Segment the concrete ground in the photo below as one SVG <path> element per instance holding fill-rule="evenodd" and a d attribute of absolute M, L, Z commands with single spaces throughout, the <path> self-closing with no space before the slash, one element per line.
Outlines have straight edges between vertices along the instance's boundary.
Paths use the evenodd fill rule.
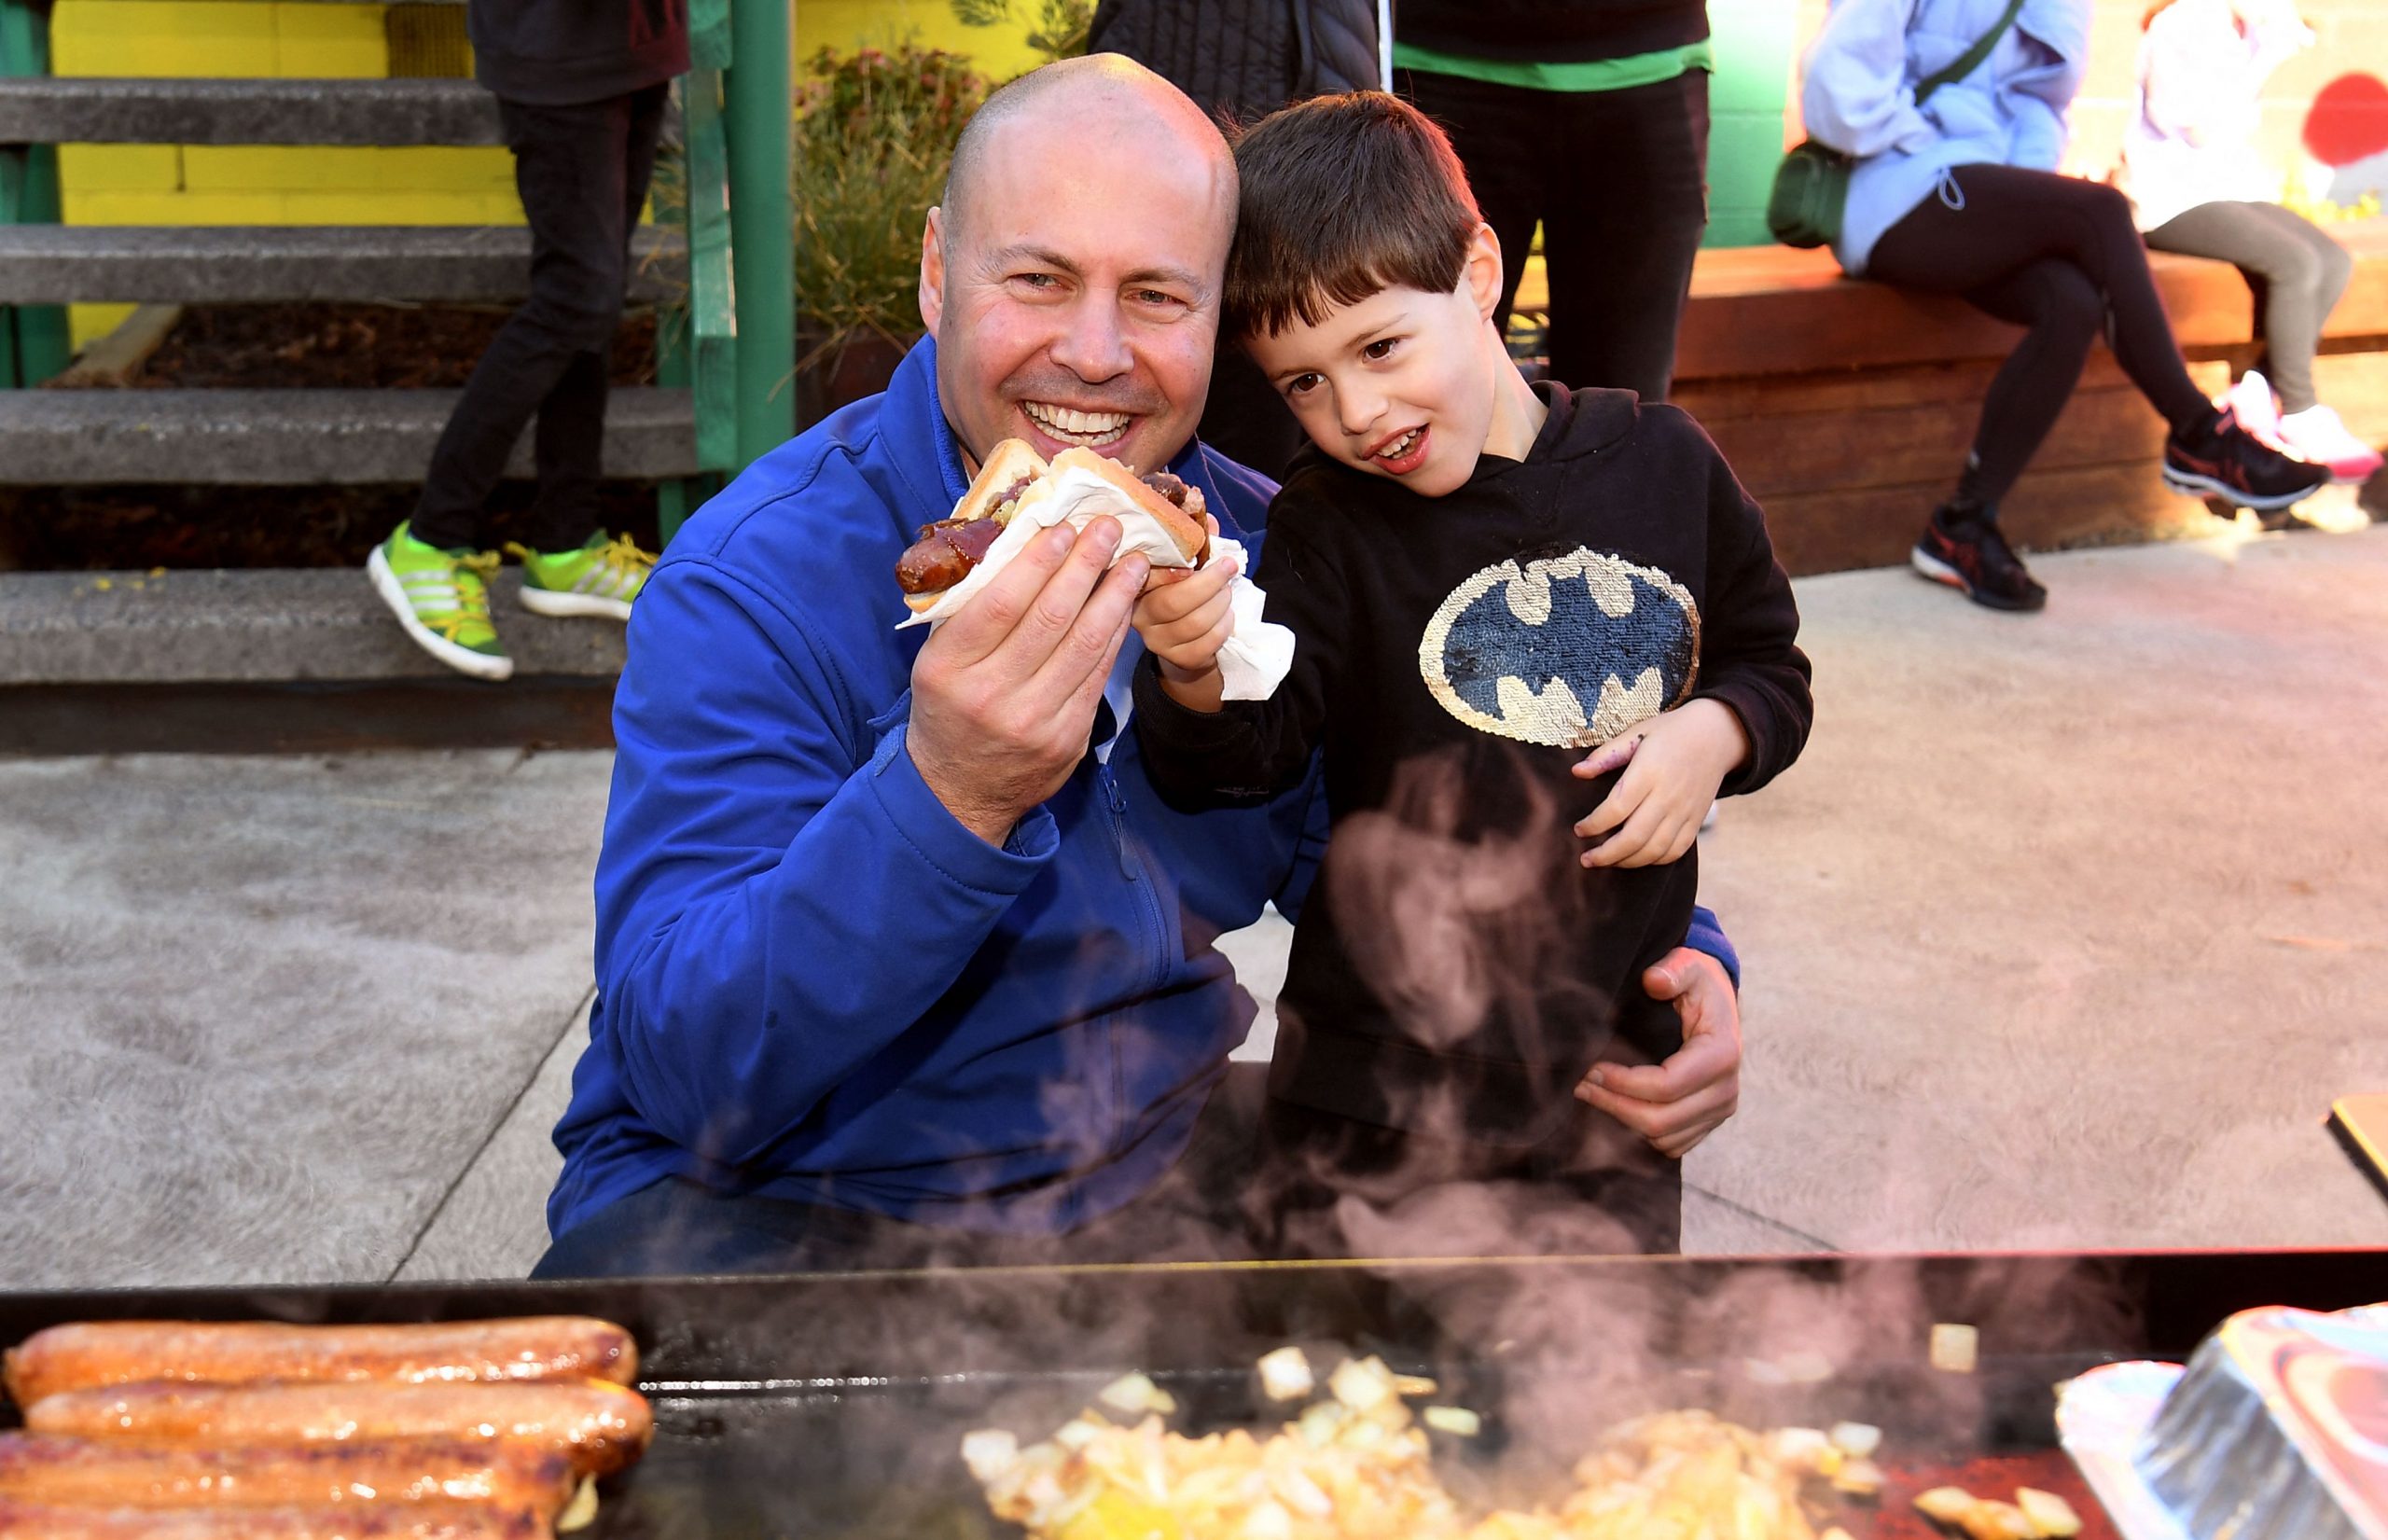
<path fill-rule="evenodd" d="M 1689 1158 L 1687 1244 L 1706 1252 L 1910 1247 L 2388 1244 L 2388 1209 L 2323 1131 L 2332 1097 L 2388 1085 L 2388 527 L 2347 534 L 2218 540 L 2039 558 L 2054 599 L 2039 617 L 1991 615 L 1894 570 L 1801 581 L 1819 722 L 1803 762 L 1760 798 L 1729 804 L 1702 848 L 1702 886 L 1747 959 L 1742 1112 Z M 11 1072 L 0 1080 L 0 1288 L 520 1275 L 545 1244 L 540 1207 L 557 1163 L 546 1135 L 562 1103 L 589 1000 L 589 879 L 606 791 L 605 755 L 468 752 L 359 756 L 0 760 L 0 1011 Z M 1240 966 L 1265 992 L 1283 964 L 1282 925 L 1235 939 Z"/>

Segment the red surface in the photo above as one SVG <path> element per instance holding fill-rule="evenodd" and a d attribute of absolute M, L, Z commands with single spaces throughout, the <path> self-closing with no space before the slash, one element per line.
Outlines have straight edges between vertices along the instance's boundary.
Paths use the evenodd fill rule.
<path fill-rule="evenodd" d="M 1977 1497 L 2014 1503 L 2016 1489 L 2028 1485 L 2063 1497 L 2083 1519 L 2081 1540 L 2119 1540 L 2118 1534 L 2068 1456 L 2060 1449 L 1976 1460 L 1959 1464 L 1884 1463 L 1889 1480 L 1877 1509 L 1839 1520 L 1860 1540 L 1943 1540 L 1953 1533 L 1936 1524 L 1911 1506 L 1915 1494 L 1938 1486 L 1958 1486 Z"/>
<path fill-rule="evenodd" d="M 2314 96 L 2303 130 L 2303 141 L 2310 153 L 2328 166 L 2344 167 L 2388 148 L 2388 85 L 2368 73 L 2349 73 L 2331 81 Z"/>

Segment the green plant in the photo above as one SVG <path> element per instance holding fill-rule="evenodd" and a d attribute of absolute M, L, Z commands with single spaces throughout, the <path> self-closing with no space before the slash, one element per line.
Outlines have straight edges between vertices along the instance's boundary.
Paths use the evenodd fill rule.
<path fill-rule="evenodd" d="M 906 45 L 890 51 L 864 49 L 843 57 L 826 48 L 805 62 L 797 92 L 794 166 L 796 281 L 800 317 L 815 330 L 825 350 L 868 332 L 900 344 L 918 332 L 917 290 L 921 236 L 926 211 L 938 201 L 954 143 L 987 88 L 960 55 Z"/>
<path fill-rule="evenodd" d="M 1083 54 L 1087 49 L 1094 5 L 1091 0 L 1036 0 L 1035 18 L 1030 22 L 1026 39 L 1028 46 L 1048 62 Z M 951 12 L 964 25 L 984 28 L 1015 23 L 1015 0 L 950 0 Z"/>

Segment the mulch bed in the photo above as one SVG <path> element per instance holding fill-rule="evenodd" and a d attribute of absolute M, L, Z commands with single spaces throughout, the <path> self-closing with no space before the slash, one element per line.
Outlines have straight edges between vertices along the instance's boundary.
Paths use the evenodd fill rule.
<path fill-rule="evenodd" d="M 177 485 L 0 488 L 0 569 L 62 570 L 361 565 L 372 546 L 413 510 L 415 486 L 217 487 Z M 190 307 L 127 388 L 460 388 L 508 312 L 504 307 L 320 304 Z M 627 532 L 653 549 L 658 536 L 654 490 L 648 483 L 607 482 L 601 493 L 601 520 L 609 531 Z M 625 320 L 614 347 L 611 374 L 617 385 L 646 384 L 653 381 L 653 317 L 636 313 Z M 530 482 L 507 481 L 493 494 L 489 520 L 492 544 L 521 536 L 535 490 Z"/>

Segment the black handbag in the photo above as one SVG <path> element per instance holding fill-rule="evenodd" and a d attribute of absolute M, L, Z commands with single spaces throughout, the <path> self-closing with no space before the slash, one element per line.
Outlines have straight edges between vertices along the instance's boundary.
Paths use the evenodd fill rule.
<path fill-rule="evenodd" d="M 1810 138 L 1787 152 L 1774 178 L 1766 213 L 1768 227 L 1778 243 L 1805 249 L 1833 243 L 1840 237 L 1852 173 L 1857 159 Z M 1962 56 L 1918 85 L 1914 103 L 1920 107 L 1941 86 L 1963 78 L 1982 63 L 2019 14 L 2024 0 L 2011 0 L 1998 23 Z"/>

